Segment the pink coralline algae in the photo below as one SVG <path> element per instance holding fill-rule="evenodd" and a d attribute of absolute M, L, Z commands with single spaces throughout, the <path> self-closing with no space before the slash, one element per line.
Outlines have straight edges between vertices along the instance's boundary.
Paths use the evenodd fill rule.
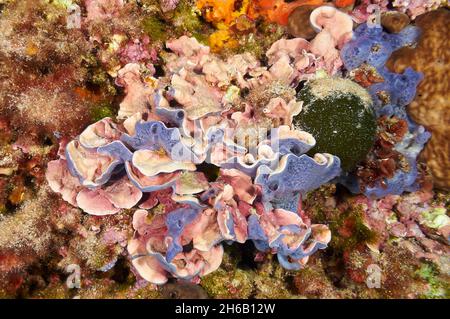
<path fill-rule="evenodd" d="M 415 242 L 411 241 L 407 243 L 407 248 L 418 258 L 423 258 L 441 264 L 449 253 L 449 249 L 448 245 L 450 238 L 450 220 L 446 213 L 446 208 L 442 206 L 437 206 L 432 203 L 433 193 L 425 190 L 421 190 L 404 196 L 390 195 L 378 200 L 371 200 L 362 196 L 355 198 L 355 203 L 361 204 L 364 212 L 363 216 L 365 224 L 371 229 L 375 231 L 378 235 L 376 242 L 369 244 L 370 248 L 375 250 L 382 249 L 390 237 L 402 239 L 414 238 Z"/>
<path fill-rule="evenodd" d="M 124 65 L 131 63 L 137 63 L 156 62 L 157 58 L 156 50 L 150 47 L 150 38 L 146 35 L 142 40 L 136 39 L 125 44 L 119 51 L 120 62 Z"/>
<path fill-rule="evenodd" d="M 392 5 L 400 11 L 405 13 L 409 15 L 413 19 L 420 15 L 432 10 L 439 8 L 442 4 L 446 2 L 441 0 L 394 0 Z"/>
<path fill-rule="evenodd" d="M 352 11 L 350 14 L 355 22 L 360 23 L 368 22 L 369 23 L 379 23 L 378 19 L 380 18 L 380 14 L 388 11 L 388 7 L 389 1 L 387 0 L 362 0 Z"/>
<path fill-rule="evenodd" d="M 136 113 L 140 112 L 144 112 L 147 108 L 148 103 L 147 99 L 150 94 L 153 93 L 153 89 L 145 84 L 141 78 L 141 73 L 142 65 L 135 63 L 128 63 L 117 72 L 116 83 L 119 86 L 124 88 L 126 94 L 125 97 L 120 104 L 120 109 L 118 113 L 118 118 L 121 119 L 131 116 Z M 150 64 L 150 68 L 146 68 L 151 76 L 154 72 L 153 65 Z"/>
<path fill-rule="evenodd" d="M 118 14 L 124 5 L 124 0 L 85 0 L 85 5 L 87 13 L 87 21 L 93 21 L 106 20 L 118 15 Z"/>
<path fill-rule="evenodd" d="M 360 23 L 366 22 L 372 24 L 379 24 L 380 14 L 387 12 L 393 12 L 397 11 L 405 13 L 413 20 L 418 16 L 425 13 L 438 8 L 446 2 L 441 0 L 395 0 L 391 2 L 387 0 L 362 0 L 350 13 L 355 22 Z M 395 11 L 391 11 L 388 7 L 390 3 Z"/>
<path fill-rule="evenodd" d="M 177 6 L 180 0 L 161 0 L 160 3 L 161 10 L 164 12 L 168 12 L 175 9 Z"/>
<path fill-rule="evenodd" d="M 301 38 L 297 38 L 289 40 L 279 40 L 271 47 L 267 53 L 273 71 L 275 71 L 277 76 L 286 76 L 291 77 L 296 75 L 295 70 L 302 75 L 300 79 L 309 79 L 313 76 L 306 76 L 318 69 L 322 69 L 331 75 L 335 74 L 341 67 L 343 63 L 339 55 L 339 49 L 347 42 L 351 39 L 353 23 L 351 17 L 344 13 L 332 7 L 326 6 L 322 6 L 313 10 L 310 16 L 310 22 L 315 31 L 319 32 L 313 40 L 309 42 Z M 289 63 L 289 58 L 295 58 L 294 66 L 295 68 L 291 73 L 288 67 Z M 299 55 L 300 51 L 304 54 Z M 312 65 L 314 67 L 311 71 Z"/>
<path fill-rule="evenodd" d="M 194 280 L 217 269 L 221 263 L 223 251 L 222 241 L 244 243 L 251 239 L 259 250 L 276 254 L 281 264 L 287 269 L 300 269 L 315 251 L 326 247 L 331 235 L 327 226 L 311 224 L 300 209 L 301 196 L 340 175 L 340 159 L 330 154 L 305 155 L 316 144 L 313 135 L 293 127 L 292 118 L 301 111 L 302 103 L 296 100 L 294 86 L 321 66 L 331 74 L 338 66 L 332 62 L 340 55 L 330 57 L 312 53 L 318 45 L 302 39 L 280 40 L 267 52 L 269 66 L 265 67 L 249 53 L 232 56 L 225 61 L 209 52 L 209 48 L 198 43 L 195 39 L 184 36 L 165 44 L 172 52 L 165 56 L 165 76 L 154 78 L 154 72 L 142 72 L 142 64 L 129 63 L 118 72 L 117 83 L 125 87 L 126 95 L 120 106 L 118 122 L 105 118 L 89 126 L 76 139 L 61 145 L 58 159 L 48 164 L 47 177 L 51 189 L 62 194 L 63 199 L 92 215 L 107 215 L 138 206 L 133 218 L 134 237 L 129 241 L 128 248 L 133 264 L 140 276 L 155 284 L 165 283 L 170 276 Z M 326 31 L 333 40 L 332 47 L 339 47 L 352 27 L 341 32 Z M 208 173 L 204 166 L 218 170 L 218 177 Z M 316 20 L 327 30 L 326 18 Z"/>

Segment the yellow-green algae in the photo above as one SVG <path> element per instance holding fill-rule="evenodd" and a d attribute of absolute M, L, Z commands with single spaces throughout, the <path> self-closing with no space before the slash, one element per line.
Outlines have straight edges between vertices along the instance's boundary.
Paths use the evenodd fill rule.
<path fill-rule="evenodd" d="M 112 106 L 109 103 L 105 102 L 94 106 L 91 109 L 91 117 L 93 122 L 96 122 L 106 117 L 109 117 L 114 118 L 116 113 Z"/>
<path fill-rule="evenodd" d="M 450 299 L 450 278 L 446 278 L 446 281 L 439 277 L 439 272 L 434 264 L 430 263 L 423 263 L 421 267 L 416 271 L 416 275 L 423 279 L 428 283 L 429 287 L 427 292 L 421 296 L 421 298 L 430 299 Z"/>
<path fill-rule="evenodd" d="M 236 269 L 230 272 L 223 269 L 218 269 L 218 270 L 206 276 L 201 279 L 201 285 L 209 295 L 218 298 L 232 298 L 245 299 L 249 298 L 253 291 L 253 280 L 251 272 L 240 269 Z"/>
<path fill-rule="evenodd" d="M 203 44 L 207 44 L 208 36 L 211 31 L 208 26 L 201 22 L 199 14 L 196 10 L 194 4 L 187 0 L 181 0 L 175 9 L 164 14 L 162 12 L 154 10 L 144 17 L 142 21 L 142 28 L 145 33 L 149 35 L 152 41 L 160 42 L 164 42 L 172 37 L 177 37 L 184 34 L 188 34 L 194 37 Z M 168 26 L 168 22 L 170 22 L 170 27 Z"/>
<path fill-rule="evenodd" d="M 299 298 L 288 289 L 287 285 L 295 271 L 291 272 L 285 270 L 277 261 L 275 255 L 269 255 L 264 263 L 259 266 L 254 280 L 255 284 L 255 298 L 262 299 L 278 299 Z"/>

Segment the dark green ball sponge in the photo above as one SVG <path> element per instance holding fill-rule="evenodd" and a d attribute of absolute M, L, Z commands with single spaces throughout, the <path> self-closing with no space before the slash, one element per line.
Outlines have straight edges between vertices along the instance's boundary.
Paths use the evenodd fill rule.
<path fill-rule="evenodd" d="M 297 99 L 304 102 L 302 110 L 294 119 L 294 125 L 299 128 L 313 135 L 317 143 L 310 151 L 310 155 L 317 153 L 329 153 L 340 157 L 342 170 L 351 171 L 360 161 L 364 160 L 374 143 L 376 131 L 376 117 L 373 110 L 371 97 L 365 89 L 349 79 L 335 78 L 321 78 L 309 82 L 297 93 Z"/>

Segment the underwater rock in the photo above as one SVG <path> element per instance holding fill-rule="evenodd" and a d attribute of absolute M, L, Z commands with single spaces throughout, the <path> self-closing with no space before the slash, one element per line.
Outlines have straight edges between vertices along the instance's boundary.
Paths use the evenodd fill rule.
<path fill-rule="evenodd" d="M 219 268 L 217 271 L 202 278 L 200 284 L 203 288 L 210 296 L 214 296 L 216 298 L 232 298 L 243 299 L 250 298 L 254 290 L 253 272 L 248 270 L 244 270 L 235 266 L 230 269 L 225 269 Z"/>
<path fill-rule="evenodd" d="M 355 198 L 355 204 L 362 204 L 364 223 L 373 231 L 377 233 L 376 241 L 368 244 L 370 248 L 376 251 L 383 249 L 390 236 L 394 236 L 398 238 L 413 238 L 420 244 L 421 248 L 417 247 L 411 250 L 417 259 L 423 258 L 440 264 L 439 256 L 449 251 L 448 243 L 449 239 L 450 219 L 443 212 L 444 208 L 441 203 L 432 201 L 433 193 L 423 189 L 402 197 L 395 195 L 390 195 L 378 200 L 372 200 L 365 198 Z"/>
<path fill-rule="evenodd" d="M 209 297 L 205 290 L 201 286 L 184 281 L 180 281 L 175 283 L 168 283 L 161 287 L 161 292 L 163 299 L 208 299 Z"/>
<path fill-rule="evenodd" d="M 320 259 L 315 259 L 310 262 L 309 267 L 301 270 L 296 273 L 293 281 L 296 291 L 300 296 L 308 298 L 345 298 L 346 296 L 342 288 L 336 291 L 335 287 L 329 277 L 331 276 L 325 272 L 325 268 Z"/>
<path fill-rule="evenodd" d="M 431 170 L 436 187 L 450 188 L 450 162 L 448 154 L 450 153 L 450 143 L 447 137 L 449 133 L 448 124 L 450 120 L 450 115 L 448 102 L 450 98 L 449 75 L 450 49 L 449 42 L 444 40 L 450 32 L 450 12 L 444 8 L 422 15 L 416 19 L 416 25 L 421 28 L 422 34 L 415 48 L 403 48 L 393 53 L 386 65 L 395 72 L 401 72 L 409 67 L 413 68 L 424 73 L 424 78 L 417 88 L 417 96 L 406 109 L 414 121 L 425 126 L 433 135 L 421 155 Z"/>
<path fill-rule="evenodd" d="M 80 29 L 67 29 L 65 21 L 66 9 L 52 5 L 43 0 L 35 1 L 28 0 L 17 2 L 8 2 L 2 13 L 0 27 L 3 31 L 0 36 L 0 66 L 3 76 L 0 82 L 1 91 L 9 94 L 0 94 L 0 112 L 3 116 L 7 116 L 13 129 L 21 136 L 39 136 L 46 135 L 51 137 L 54 133 L 75 136 L 81 128 L 91 121 L 89 114 L 92 106 L 105 97 L 100 94 L 95 94 L 84 87 L 84 83 L 88 82 L 89 71 L 84 62 L 85 55 L 93 48 Z M 29 27 L 33 25 L 40 27 Z"/>
<path fill-rule="evenodd" d="M 294 283 L 300 280 L 298 288 L 302 293 L 312 294 L 324 299 L 328 294 L 335 298 L 349 298 L 353 296 L 373 298 L 390 298 L 401 296 L 416 298 L 434 294 L 443 298 L 448 280 L 444 279 L 448 274 L 448 243 L 445 230 L 448 220 L 442 214 L 449 202 L 425 188 L 413 193 L 398 195 L 390 195 L 377 200 L 372 200 L 363 195 L 355 196 L 332 196 L 334 184 L 309 193 L 305 201 L 305 212 L 316 222 L 328 221 L 333 235 L 328 250 L 333 251 L 334 257 L 326 258 L 316 255 L 310 260 L 307 267 L 296 273 Z M 377 264 L 383 271 L 380 289 L 366 289 L 367 272 Z M 432 288 L 416 275 L 423 277 L 421 267 L 434 268 L 433 275 L 428 279 L 435 280 L 436 286 Z M 317 262 L 325 263 L 317 269 Z M 434 226 L 429 229 L 426 224 Z M 337 291 L 333 283 L 339 287 Z M 332 289 L 326 288 L 332 284 Z"/>
<path fill-rule="evenodd" d="M 411 69 L 397 74 L 384 67 L 385 60 L 402 45 L 414 45 L 418 29 L 408 26 L 397 34 L 371 27 L 388 7 L 388 0 L 334 0 L 323 5 L 323 0 L 112 0 L 21 0 L 0 3 L 0 68 L 3 72 L 0 85 L 0 137 L 0 297 L 5 297 L 5 288 L 18 298 L 279 298 L 445 297 L 445 282 L 437 272 L 448 273 L 449 201 L 426 193 L 393 195 L 423 187 L 426 171 L 423 165 L 416 165 L 416 158 L 429 134 L 409 118 L 405 111 L 422 76 Z M 314 153 L 319 140 L 315 132 L 302 130 L 292 121 L 312 108 L 298 99 L 297 92 L 326 76 L 347 77 L 368 90 L 378 120 L 373 148 L 348 176 L 340 170 L 342 161 L 336 153 Z M 382 289 L 368 289 L 365 284 L 369 264 L 382 266 Z M 80 264 L 82 289 L 70 289 L 66 284 L 66 266 Z M 297 20 L 297 30 L 310 32 L 285 39 L 290 18 L 310 7 L 314 9 Z M 395 1 L 398 6 L 423 7 L 436 1 Z M 373 197 L 386 196 L 378 200 L 350 194 L 338 184 L 344 178 L 349 190 Z M 370 28 L 353 30 L 357 20 L 368 21 Z M 362 50 L 341 56 L 348 45 Z M 410 257 L 396 252 L 410 251 Z M 363 62 L 352 68 L 352 61 Z"/>
<path fill-rule="evenodd" d="M 398 33 L 406 27 L 410 22 L 409 16 L 405 14 L 400 12 L 389 11 L 384 13 L 383 13 L 381 17 L 381 25 L 388 31 L 392 33 Z"/>
<path fill-rule="evenodd" d="M 26 273 L 27 269 L 37 262 L 46 258 L 53 253 L 54 245 L 57 240 L 57 236 L 52 231 L 50 217 L 51 212 L 50 208 L 51 198 L 48 192 L 41 190 L 35 198 L 25 201 L 18 210 L 9 216 L 0 220 L 0 226 L 2 230 L 0 234 L 0 290 L 14 282 L 13 277 L 18 281 L 11 293 L 20 287 L 27 276 Z"/>
<path fill-rule="evenodd" d="M 91 21 L 105 20 L 109 19 L 114 16 L 118 15 L 118 14 L 124 5 L 124 0 L 115 0 L 111 1 L 101 0 L 85 0 L 84 3 L 87 13 L 87 21 L 93 20 Z"/>
<path fill-rule="evenodd" d="M 374 143 L 376 127 L 375 116 L 372 107 L 372 99 L 366 90 L 350 80 L 335 78 L 316 79 L 306 84 L 298 94 L 298 98 L 303 101 L 303 111 L 293 118 L 295 125 L 307 131 L 312 132 L 317 142 L 315 146 L 310 150 L 310 154 L 317 152 L 335 154 L 341 161 L 341 166 L 344 170 L 349 171 L 354 168 L 356 164 L 365 158 Z"/>
<path fill-rule="evenodd" d="M 180 0 L 161 0 L 160 3 L 161 10 L 165 13 L 166 12 L 174 10 L 177 6 Z"/>

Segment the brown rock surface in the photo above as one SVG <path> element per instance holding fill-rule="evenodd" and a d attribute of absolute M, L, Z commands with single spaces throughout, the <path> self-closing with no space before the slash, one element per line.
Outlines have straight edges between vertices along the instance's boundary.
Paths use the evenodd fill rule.
<path fill-rule="evenodd" d="M 316 33 L 310 24 L 309 19 L 311 12 L 318 6 L 309 5 L 305 5 L 296 8 L 289 16 L 288 21 L 287 30 L 290 35 L 294 37 L 300 37 L 309 40 L 313 38 L 316 34 Z"/>
<path fill-rule="evenodd" d="M 422 29 L 422 35 L 416 48 L 403 48 L 393 53 L 387 65 L 390 69 L 396 72 L 401 72 L 409 66 L 416 70 L 424 73 L 424 79 L 419 85 L 416 98 L 408 107 L 409 114 L 416 122 L 425 126 L 432 134 L 432 138 L 427 144 L 421 155 L 433 173 L 435 187 L 450 189 L 450 58 L 450 41 L 448 37 L 450 33 L 450 10 L 440 9 L 419 16 L 416 20 L 416 25 Z"/>
<path fill-rule="evenodd" d="M 410 22 L 410 20 L 407 14 L 401 12 L 393 11 L 389 11 L 382 14 L 381 19 L 381 23 L 383 27 L 387 30 L 392 33 L 397 33 L 404 29 Z"/>

